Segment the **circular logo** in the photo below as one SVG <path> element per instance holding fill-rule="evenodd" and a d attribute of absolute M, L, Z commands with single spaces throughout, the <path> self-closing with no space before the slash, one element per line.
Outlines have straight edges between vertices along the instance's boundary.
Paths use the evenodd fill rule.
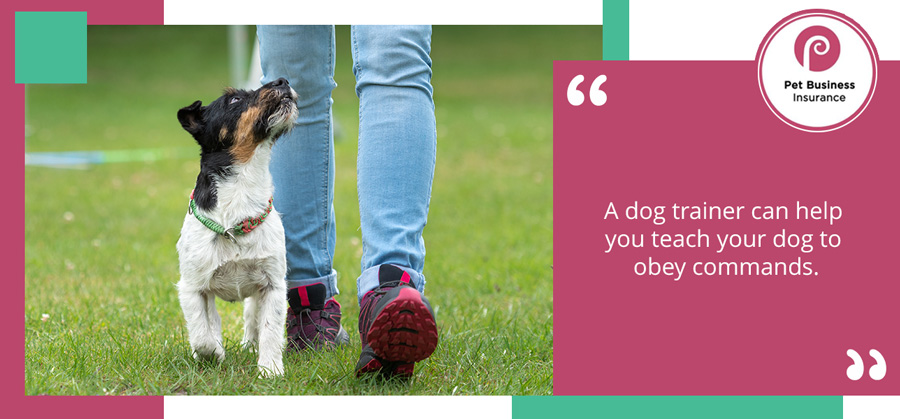
<path fill-rule="evenodd" d="M 826 132 L 841 128 L 854 120 L 865 110 L 873 95 L 877 80 L 877 52 L 869 36 L 856 22 L 837 12 L 826 10 L 808 10 L 795 13 L 783 19 L 771 29 L 762 42 L 757 55 L 758 79 L 761 93 L 768 107 L 778 118 L 794 128 L 810 132 Z"/>
<path fill-rule="evenodd" d="M 795 42 L 794 49 L 797 60 L 807 71 L 813 71 L 818 72 L 830 69 L 837 61 L 840 54 L 840 42 L 835 33 L 823 26 L 811 26 L 800 33 Z"/>

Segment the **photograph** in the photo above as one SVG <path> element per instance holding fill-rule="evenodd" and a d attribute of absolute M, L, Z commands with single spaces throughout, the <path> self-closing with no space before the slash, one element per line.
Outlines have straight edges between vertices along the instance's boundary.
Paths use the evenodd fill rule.
<path fill-rule="evenodd" d="M 24 390 L 30 395 L 550 395 L 554 393 L 554 208 L 553 61 L 602 59 L 602 26 L 119 26 L 87 26 L 87 84 L 30 84 L 25 87 Z"/>

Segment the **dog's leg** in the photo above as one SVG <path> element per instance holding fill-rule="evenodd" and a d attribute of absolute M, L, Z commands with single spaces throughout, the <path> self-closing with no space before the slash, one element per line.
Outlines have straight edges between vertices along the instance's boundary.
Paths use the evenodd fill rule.
<path fill-rule="evenodd" d="M 262 376 L 283 375 L 282 355 L 284 348 L 284 324 L 286 315 L 285 288 L 283 284 L 280 288 L 273 286 L 267 287 L 260 292 L 259 299 L 259 356 L 258 365 Z"/>
<path fill-rule="evenodd" d="M 216 307 L 216 296 L 209 294 L 204 294 L 207 304 L 207 308 L 206 313 L 210 327 L 210 332 L 215 340 L 217 345 L 217 352 L 222 354 L 219 358 L 218 354 L 217 356 L 220 363 L 224 358 L 224 350 L 222 334 L 221 319 Z"/>
<path fill-rule="evenodd" d="M 207 300 L 215 298 L 199 291 L 189 289 L 179 282 L 178 288 L 180 301 L 187 325 L 189 340 L 195 359 L 215 357 L 220 362 L 226 357 L 221 342 L 221 338 L 217 338 L 214 332 L 214 327 L 211 323 L 208 311 L 211 305 Z M 214 312 L 214 302 L 211 303 Z M 218 313 L 214 315 L 218 320 Z"/>
<path fill-rule="evenodd" d="M 283 374 L 283 367 L 282 356 L 284 349 L 285 337 L 284 339 L 286 312 L 286 284 L 284 280 L 284 258 L 279 261 L 271 260 L 268 267 L 265 271 L 268 285 L 260 290 L 257 301 L 259 310 L 258 316 L 259 328 L 259 357 L 258 364 L 261 376 L 269 377 Z"/>
<path fill-rule="evenodd" d="M 256 295 L 244 299 L 244 336 L 242 340 L 242 347 L 245 349 L 253 349 L 257 344 L 259 337 L 259 306 Z"/>

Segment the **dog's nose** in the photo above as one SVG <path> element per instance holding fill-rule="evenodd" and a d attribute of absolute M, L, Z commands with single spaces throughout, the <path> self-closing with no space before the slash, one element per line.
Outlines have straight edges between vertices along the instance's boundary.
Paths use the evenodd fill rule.
<path fill-rule="evenodd" d="M 280 87 L 289 85 L 289 82 L 284 78 L 282 77 L 272 82 L 272 86 L 275 87 Z"/>

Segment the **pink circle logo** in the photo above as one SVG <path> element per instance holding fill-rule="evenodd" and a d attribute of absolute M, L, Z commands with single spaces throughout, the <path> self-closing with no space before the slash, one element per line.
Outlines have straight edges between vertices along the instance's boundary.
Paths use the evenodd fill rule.
<path fill-rule="evenodd" d="M 757 78 L 763 99 L 775 116 L 792 127 L 807 132 L 829 132 L 845 126 L 853 121 L 866 109 L 874 94 L 878 77 L 878 54 L 870 37 L 857 23 L 845 15 L 830 10 L 812 9 L 794 13 L 777 22 L 763 40 L 757 53 Z"/>
<path fill-rule="evenodd" d="M 830 69 L 837 61 L 840 55 L 840 43 L 837 37 L 833 31 L 823 26 L 811 26 L 802 31 L 798 36 L 794 44 L 794 50 L 796 58 L 802 67 L 808 71 L 819 72 Z"/>

